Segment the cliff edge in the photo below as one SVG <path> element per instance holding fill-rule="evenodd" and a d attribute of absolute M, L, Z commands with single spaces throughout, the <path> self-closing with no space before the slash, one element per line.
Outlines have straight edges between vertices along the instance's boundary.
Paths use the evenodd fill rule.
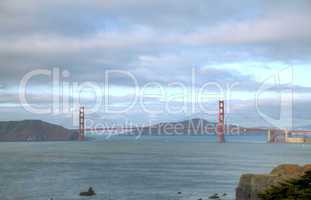
<path fill-rule="evenodd" d="M 311 164 L 305 165 L 306 166 L 301 166 L 293 164 L 284 164 L 278 166 L 272 170 L 270 174 L 243 174 L 240 178 L 239 184 L 236 190 L 236 200 L 261 200 L 257 195 L 272 186 L 276 186 L 280 183 L 284 182 L 284 181 L 303 176 L 306 172 L 311 170 Z"/>

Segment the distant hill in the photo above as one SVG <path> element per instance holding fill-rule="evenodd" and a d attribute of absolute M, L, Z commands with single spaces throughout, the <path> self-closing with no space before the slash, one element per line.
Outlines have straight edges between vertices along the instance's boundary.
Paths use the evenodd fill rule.
<path fill-rule="evenodd" d="M 39 120 L 26 120 L 22 121 L 12 121 L 0 122 L 0 141 L 63 141 L 78 140 L 78 132 L 64 128 L 64 127 L 52 124 Z"/>
<path fill-rule="evenodd" d="M 184 135 L 189 135 L 193 136 L 198 135 L 208 135 L 216 133 L 217 123 L 208 121 L 204 119 L 196 118 L 193 119 L 176 122 L 161 123 L 154 125 L 141 128 L 134 129 L 133 131 L 129 132 L 129 134 L 136 135 L 141 135 L 148 136 L 146 135 L 157 136 Z M 248 128 L 236 126 L 237 125 L 226 124 L 225 130 L 226 134 L 244 134 L 247 132 L 254 134 L 262 134 L 263 132 L 262 130 L 258 130 L 255 128 Z"/>
<path fill-rule="evenodd" d="M 207 121 L 203 119 L 199 119 L 194 119 L 177 122 L 173 122 L 161 123 L 154 125 L 141 128 L 135 129 L 131 132 L 131 134 L 136 135 L 150 135 L 154 136 L 159 135 L 201 135 L 210 134 L 215 132 L 215 128 L 217 125 L 217 123 Z"/>

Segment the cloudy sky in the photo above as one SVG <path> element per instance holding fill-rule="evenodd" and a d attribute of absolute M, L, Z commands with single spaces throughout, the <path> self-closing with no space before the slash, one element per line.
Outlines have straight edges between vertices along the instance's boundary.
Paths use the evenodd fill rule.
<path fill-rule="evenodd" d="M 96 121 L 119 121 L 129 120 L 136 123 L 170 121 L 194 117 L 201 117 L 216 121 L 216 100 L 225 98 L 228 108 L 227 121 L 249 126 L 280 125 L 285 126 L 292 120 L 295 126 L 311 125 L 311 82 L 309 76 L 309 70 L 311 66 L 311 2 L 307 0 L 240 0 L 234 1 L 217 0 L 84 0 L 48 0 L 44 1 L 26 0 L 0 0 L 0 104 L 1 120 L 41 119 L 61 124 L 70 127 L 74 126 L 72 117 L 76 112 L 77 102 L 90 108 L 96 104 L 95 93 L 105 99 L 97 113 L 88 115 Z M 36 76 L 29 81 L 25 95 L 28 103 L 35 108 L 50 108 L 55 102 L 55 95 L 60 101 L 60 109 L 47 114 L 37 114 L 27 111 L 21 101 L 19 88 L 23 79 L 28 74 L 40 69 L 52 74 Z M 81 85 L 88 82 L 98 86 L 96 91 L 91 87 L 75 91 L 70 87 L 76 84 Z M 60 89 L 56 91 L 52 84 L 53 77 L 58 69 L 60 70 Z M 112 114 L 106 110 L 121 110 L 133 105 L 127 112 Z M 63 110 L 64 98 L 69 99 L 68 112 Z M 131 105 L 136 96 L 138 101 Z M 62 88 L 65 81 L 66 89 Z M 99 92 L 98 87 L 104 89 Z"/>

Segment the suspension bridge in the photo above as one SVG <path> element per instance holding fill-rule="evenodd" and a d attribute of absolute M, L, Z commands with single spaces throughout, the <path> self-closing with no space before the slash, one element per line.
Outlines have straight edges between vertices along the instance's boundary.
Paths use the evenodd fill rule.
<path fill-rule="evenodd" d="M 311 135 L 311 130 L 292 130 L 276 128 L 236 128 L 235 126 L 234 131 L 242 135 L 254 135 L 254 133 L 259 134 L 257 133 L 265 134 L 267 139 L 267 143 L 299 143 L 306 142 L 311 143 L 311 138 L 306 138 L 305 135 Z M 85 107 L 80 107 L 79 112 L 79 141 L 85 141 L 85 132 L 104 132 L 119 131 L 128 132 L 141 129 L 142 130 L 147 127 L 112 127 L 90 128 L 85 127 Z M 216 128 L 212 128 L 215 133 L 217 137 L 217 143 L 225 143 L 225 133 L 231 131 L 230 128 L 226 127 L 225 122 L 225 105 L 224 100 L 220 100 L 218 104 L 218 120 Z M 298 135 L 300 137 L 294 137 Z"/>

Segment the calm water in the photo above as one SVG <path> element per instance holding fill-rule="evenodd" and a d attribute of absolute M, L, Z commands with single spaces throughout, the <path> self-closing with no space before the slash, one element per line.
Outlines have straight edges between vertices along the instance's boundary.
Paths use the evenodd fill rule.
<path fill-rule="evenodd" d="M 224 199 L 234 199 L 234 190 L 241 174 L 249 172 L 258 173 L 269 172 L 273 166 L 283 163 L 296 163 L 300 164 L 311 163 L 311 145 L 286 145 L 282 144 L 274 145 L 257 142 L 251 143 L 240 142 L 250 138 L 229 138 L 229 143 L 219 144 L 212 142 L 215 138 L 207 137 L 191 137 L 154 137 L 138 139 L 120 137 L 105 141 L 97 141 L 81 143 L 77 142 L 14 143 L 0 143 L 0 186 L 1 200 L 47 200 L 53 197 L 54 200 L 77 200 L 81 199 L 100 200 L 194 200 L 200 198 L 206 199 L 210 195 L 216 192 L 225 192 L 229 195 Z M 79 198 L 79 191 L 86 190 L 89 186 L 93 186 L 97 193 L 95 198 Z M 177 194 L 180 190 L 181 194 Z"/>

